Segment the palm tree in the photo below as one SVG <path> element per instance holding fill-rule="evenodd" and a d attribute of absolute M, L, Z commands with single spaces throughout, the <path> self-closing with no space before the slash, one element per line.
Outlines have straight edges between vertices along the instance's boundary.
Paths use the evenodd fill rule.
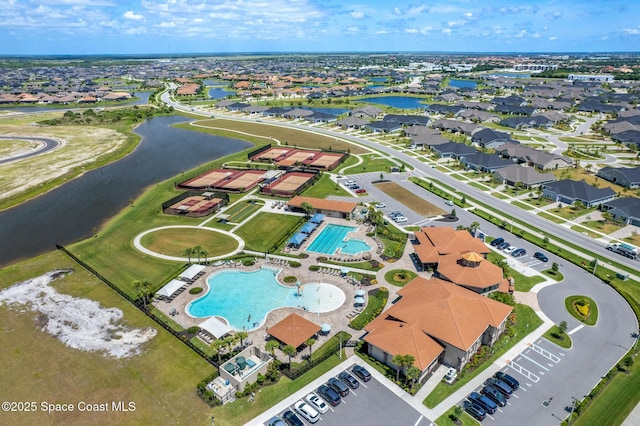
<path fill-rule="evenodd" d="M 397 366 L 396 371 L 396 382 L 400 381 L 399 380 L 399 375 L 404 358 L 404 355 L 398 354 L 392 358 L 392 363 L 396 365 Z"/>
<path fill-rule="evenodd" d="M 146 305 L 148 296 L 150 293 L 150 283 L 145 279 L 141 280 L 137 280 L 133 282 L 133 286 L 137 289 L 137 296 L 138 298 L 142 298 L 145 310 L 146 310 Z"/>
<path fill-rule="evenodd" d="M 188 262 L 190 265 L 191 261 L 190 259 L 192 252 L 193 254 L 193 248 L 189 247 L 183 250 L 183 255 L 187 257 L 188 257 Z"/>
<path fill-rule="evenodd" d="M 209 253 L 207 250 L 203 249 L 200 252 L 200 253 L 204 258 L 204 263 L 207 264 L 207 257 Z"/>
<path fill-rule="evenodd" d="M 309 203 L 307 202 L 303 202 L 302 204 L 301 202 L 301 207 L 304 211 L 307 218 L 308 218 L 313 210 L 313 206 Z"/>
<path fill-rule="evenodd" d="M 306 340 L 305 343 L 309 348 L 310 353 L 309 357 L 309 361 L 311 361 L 312 351 L 312 346 L 316 343 L 316 339 L 312 338 L 310 338 Z"/>
<path fill-rule="evenodd" d="M 413 355 L 407 354 L 403 356 L 403 358 L 401 364 L 405 372 L 405 376 L 407 376 L 407 368 L 412 367 L 415 361 L 415 357 Z"/>
<path fill-rule="evenodd" d="M 280 345 L 279 345 L 278 341 L 277 341 L 273 339 L 269 339 L 265 344 L 265 350 L 268 351 L 275 359 L 275 349 L 278 349 Z"/>
<path fill-rule="evenodd" d="M 469 228 L 472 234 L 475 235 L 476 231 L 480 226 L 479 222 L 475 221 L 471 223 Z"/>
<path fill-rule="evenodd" d="M 236 340 L 237 339 L 239 339 L 242 347 L 243 347 L 244 338 L 245 340 L 248 336 L 248 333 L 245 331 L 239 331 L 235 333 Z"/>
<path fill-rule="evenodd" d="M 415 385 L 415 381 L 419 378 L 421 374 L 421 370 L 419 368 L 412 365 L 407 369 L 406 374 L 407 379 L 411 379 L 412 382 L 411 385 L 412 392 Z"/>
<path fill-rule="evenodd" d="M 282 348 L 282 352 L 286 355 L 288 356 L 289 362 L 289 370 L 291 370 L 291 358 L 297 353 L 296 348 L 295 348 L 291 345 L 286 345 Z"/>
<path fill-rule="evenodd" d="M 202 250 L 202 247 L 199 245 L 197 245 L 192 249 L 194 253 L 197 253 L 198 261 L 199 264 L 200 262 L 200 258 Z"/>
<path fill-rule="evenodd" d="M 215 339 L 210 345 L 211 349 L 214 351 L 217 356 L 218 360 L 219 365 L 221 361 L 221 352 L 224 342 L 220 339 Z"/>

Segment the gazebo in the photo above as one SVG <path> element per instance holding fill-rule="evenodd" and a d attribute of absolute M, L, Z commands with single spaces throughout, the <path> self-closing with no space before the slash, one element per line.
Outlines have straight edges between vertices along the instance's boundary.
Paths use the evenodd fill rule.
<path fill-rule="evenodd" d="M 310 321 L 295 313 L 293 313 L 288 316 L 266 331 L 273 337 L 286 345 L 290 345 L 295 348 L 299 348 L 307 340 L 316 334 L 321 330 L 320 326 Z"/>

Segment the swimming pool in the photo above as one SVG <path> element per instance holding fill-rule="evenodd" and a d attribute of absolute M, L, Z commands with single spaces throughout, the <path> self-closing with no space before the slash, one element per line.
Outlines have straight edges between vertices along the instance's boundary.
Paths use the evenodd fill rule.
<path fill-rule="evenodd" d="M 363 252 L 370 251 L 371 247 L 362 240 L 354 239 L 345 239 L 350 232 L 354 232 L 357 228 L 342 225 L 328 224 L 318 235 L 309 246 L 307 249 L 309 251 L 332 255 L 339 249 L 341 253 L 353 255 Z"/>
<path fill-rule="evenodd" d="M 276 279 L 279 269 L 263 268 L 252 272 L 233 270 L 220 271 L 210 275 L 207 279 L 209 290 L 205 295 L 189 304 L 186 309 L 188 315 L 200 318 L 214 316 L 222 317 L 236 330 L 250 330 L 260 327 L 264 322 L 268 313 L 275 309 L 283 307 L 296 307 L 312 312 L 322 313 L 334 310 L 341 306 L 346 299 L 344 292 L 333 284 L 319 283 L 309 283 L 300 286 L 299 294 L 297 286 L 285 286 L 278 283 Z"/>

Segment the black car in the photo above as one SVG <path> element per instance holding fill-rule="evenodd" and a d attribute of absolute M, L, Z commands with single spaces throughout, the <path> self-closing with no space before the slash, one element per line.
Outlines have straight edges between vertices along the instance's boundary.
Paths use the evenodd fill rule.
<path fill-rule="evenodd" d="M 546 255 L 541 252 L 537 252 L 532 256 L 535 258 L 543 262 L 547 262 L 548 261 L 548 257 Z"/>
<path fill-rule="evenodd" d="M 501 407 L 505 407 L 507 403 L 506 399 L 500 391 L 493 386 L 489 385 L 484 387 L 480 392 L 485 395 L 495 402 L 495 403 Z"/>
<path fill-rule="evenodd" d="M 349 372 L 345 371 L 343 371 L 338 376 L 340 380 L 347 384 L 350 388 L 355 389 L 359 387 L 359 383 Z"/>
<path fill-rule="evenodd" d="M 363 367 L 359 365 L 354 365 L 353 369 L 352 367 L 352 372 L 361 380 L 365 382 L 368 382 L 371 378 L 371 374 Z"/>
<path fill-rule="evenodd" d="M 506 383 L 515 391 L 519 389 L 519 381 L 510 375 L 500 371 L 493 376 L 500 380 Z"/>
<path fill-rule="evenodd" d="M 497 246 L 497 247 L 499 250 L 503 250 L 511 246 L 511 244 L 510 243 L 505 241 Z"/>
<path fill-rule="evenodd" d="M 495 247 L 500 245 L 500 244 L 504 243 L 504 239 L 502 237 L 498 237 L 500 238 L 497 238 L 492 241 L 491 241 L 490 245 Z"/>
<path fill-rule="evenodd" d="M 505 382 L 496 378 L 493 377 L 488 379 L 485 383 L 485 384 L 494 386 L 499 391 L 503 394 L 506 399 L 509 399 L 513 393 L 513 388 L 510 386 Z"/>
<path fill-rule="evenodd" d="M 317 393 L 331 405 L 335 406 L 339 405 L 341 401 L 340 396 L 335 390 L 326 385 L 322 385 L 317 389 Z"/>
<path fill-rule="evenodd" d="M 282 415 L 283 419 L 287 424 L 289 426 L 305 426 L 305 425 L 295 413 L 290 410 L 288 410 Z"/>
<path fill-rule="evenodd" d="M 342 381 L 337 379 L 338 378 L 330 378 L 327 383 L 327 385 L 340 395 L 342 397 L 346 397 L 349 393 L 349 388 Z"/>
<path fill-rule="evenodd" d="M 523 248 L 519 248 L 517 249 L 510 254 L 515 258 L 521 257 L 526 255 L 526 250 Z"/>
<path fill-rule="evenodd" d="M 479 421 L 483 421 L 486 416 L 486 411 L 479 405 L 475 403 L 468 401 L 463 401 L 463 409 L 473 417 Z"/>
<path fill-rule="evenodd" d="M 488 414 L 494 414 L 497 410 L 497 404 L 492 400 L 486 396 L 480 394 L 476 392 L 473 392 L 468 396 L 468 400 L 477 404 L 484 408 Z"/>

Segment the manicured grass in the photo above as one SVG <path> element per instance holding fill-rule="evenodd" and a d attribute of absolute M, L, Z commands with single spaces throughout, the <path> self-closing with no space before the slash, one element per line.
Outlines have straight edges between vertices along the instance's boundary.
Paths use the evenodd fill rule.
<path fill-rule="evenodd" d="M 3 401 L 45 401 L 58 403 L 133 401 L 137 409 L 126 413 L 104 412 L 100 413 L 74 412 L 49 414 L 41 411 L 10 414 L 3 423 L 15 425 L 60 424 L 203 424 L 210 420 L 211 410 L 195 395 L 195 385 L 214 371 L 213 367 L 102 283 L 60 251 L 55 251 L 8 267 L 0 271 L 0 287 L 5 288 L 13 283 L 35 277 L 53 269 L 74 268 L 76 272 L 54 281 L 53 286 L 60 293 L 97 301 L 104 308 L 117 308 L 123 312 L 122 322 L 130 327 L 142 328 L 154 327 L 158 335 L 142 346 L 141 354 L 128 358 L 117 359 L 104 357 L 100 354 L 72 349 L 42 330 L 34 321 L 40 314 L 4 306 L 0 307 L 0 333 L 2 337 L 0 348 L 0 361 L 3 367 L 0 395 Z"/>
<path fill-rule="evenodd" d="M 564 223 L 567 221 L 564 219 L 550 214 L 546 212 L 538 212 L 537 215 L 553 222 L 559 224 Z"/>
<path fill-rule="evenodd" d="M 334 349 L 339 345 L 340 341 L 347 342 L 351 338 L 351 334 L 343 331 L 340 331 L 330 338 L 321 346 L 313 345 L 317 347 L 312 347 L 311 355 L 311 359 L 315 360 L 327 354 L 327 352 L 333 351 L 337 354 L 338 350 Z M 308 364 L 307 359 L 299 363 L 293 362 L 291 366 L 293 371 L 299 368 L 303 365 Z M 305 348 L 300 351 L 307 354 L 309 353 L 308 346 Z"/>
<path fill-rule="evenodd" d="M 610 234 L 622 228 L 621 224 L 609 222 L 605 223 L 599 220 L 591 220 L 582 222 L 581 221 L 581 225 L 589 228 L 604 234 Z"/>
<path fill-rule="evenodd" d="M 214 232 L 201 228 L 171 228 L 155 231 L 144 236 L 141 240 L 141 244 L 145 247 L 157 253 L 173 256 L 184 257 L 183 253 L 185 249 L 199 246 L 208 252 L 206 257 L 213 257 L 223 255 L 231 252 L 238 247 L 238 242 L 227 235 L 218 232 Z M 192 257 L 197 259 L 197 253 Z"/>
<path fill-rule="evenodd" d="M 263 213 L 259 214 L 250 221 L 237 229 L 236 234 L 244 239 L 247 249 L 262 252 L 270 251 L 273 252 L 276 248 L 292 231 L 304 219 L 300 216 L 296 216 L 273 213 Z"/>
<path fill-rule="evenodd" d="M 526 203 L 519 201 L 512 201 L 511 204 L 524 210 L 531 210 L 535 208 L 535 207 L 527 203 Z"/>
<path fill-rule="evenodd" d="M 417 276 L 415 272 L 403 269 L 394 269 L 386 272 L 384 277 L 387 282 L 395 286 L 402 287 L 405 285 Z"/>
<path fill-rule="evenodd" d="M 542 273 L 548 276 L 558 282 L 565 280 L 563 274 L 559 272 L 555 272 L 551 269 L 546 269 L 548 270 L 543 270 Z"/>
<path fill-rule="evenodd" d="M 376 158 L 376 155 L 372 155 L 368 155 L 362 156 L 363 161 L 359 164 L 344 171 L 349 174 L 357 174 L 371 172 L 377 172 L 388 173 L 391 167 L 398 167 L 398 164 L 389 160 L 385 158 Z"/>
<path fill-rule="evenodd" d="M 495 352 L 489 359 L 470 374 L 463 373 L 458 376 L 458 380 L 452 385 L 447 384 L 443 382 L 439 383 L 423 402 L 426 407 L 433 408 L 443 401 L 457 390 L 491 365 L 497 359 L 503 354 L 526 336 L 526 334 L 538 328 L 542 323 L 542 321 L 529 306 L 517 304 L 515 308 L 517 319 L 513 337 L 509 338 L 505 336 L 501 337 L 494 347 Z"/>
<path fill-rule="evenodd" d="M 235 426 L 244 424 L 290 395 L 301 389 L 331 369 L 343 362 L 347 358 L 343 353 L 342 360 L 336 356 L 329 358 L 313 369 L 299 377 L 294 382 L 283 375 L 276 384 L 264 387 L 256 392 L 254 401 L 250 403 L 248 398 L 243 398 L 231 403 L 213 409 L 213 413 L 215 417 L 215 424 L 218 426 Z"/>
<path fill-rule="evenodd" d="M 224 211 L 225 214 L 229 215 L 227 221 L 234 223 L 240 223 L 249 217 L 254 213 L 260 209 L 265 203 L 259 202 L 252 202 L 250 200 L 243 202 L 234 204 Z"/>
<path fill-rule="evenodd" d="M 216 129 L 222 129 L 222 135 L 237 138 L 246 139 L 246 135 L 241 133 L 247 133 L 261 137 L 264 144 L 264 138 L 273 138 L 277 140 L 282 144 L 294 147 L 326 149 L 349 151 L 355 154 L 360 154 L 370 152 L 362 147 L 339 140 L 334 137 L 326 136 L 309 131 L 305 131 L 286 127 L 282 127 L 264 122 L 260 123 L 254 123 L 222 119 L 199 120 L 197 124 L 206 128 L 212 133 L 219 134 L 220 130 Z"/>
<path fill-rule="evenodd" d="M 570 296 L 565 299 L 565 307 L 570 314 L 579 321 L 585 324 L 590 326 L 594 326 L 597 322 L 598 316 L 598 309 L 597 305 L 594 300 L 586 296 L 580 295 L 573 295 L 575 296 Z M 579 307 L 578 304 L 580 301 L 584 302 L 587 310 L 588 310 L 588 314 L 586 318 L 578 311 Z"/>
<path fill-rule="evenodd" d="M 515 282 L 515 287 L 517 291 L 527 292 L 536 285 L 546 280 L 538 275 L 526 276 L 512 269 L 509 270 L 509 275 L 513 277 Z"/>
<path fill-rule="evenodd" d="M 374 297 L 369 297 L 367 305 L 365 309 L 349 323 L 350 327 L 356 330 L 360 330 L 363 328 L 381 313 L 388 299 L 389 293 L 387 289 L 381 287 Z"/>
<path fill-rule="evenodd" d="M 329 176 L 325 174 L 317 181 L 311 186 L 301 193 L 302 196 L 317 198 L 325 198 L 331 195 L 344 196 L 348 196 L 352 195 L 343 188 L 338 184 L 331 180 Z"/>
<path fill-rule="evenodd" d="M 629 374 L 625 373 L 618 373 L 605 388 L 591 403 L 581 414 L 573 424 L 580 426 L 603 425 L 617 425 L 622 424 L 629 414 L 635 407 L 640 398 L 640 381 L 638 376 L 640 373 L 640 361 L 636 358 Z"/>
<path fill-rule="evenodd" d="M 460 415 L 458 419 L 459 423 L 454 423 L 449 417 L 450 414 L 453 414 L 455 407 L 451 407 L 448 411 L 435 420 L 435 423 L 439 426 L 477 426 L 479 423 L 468 414 L 464 412 Z"/>
<path fill-rule="evenodd" d="M 563 348 L 567 349 L 571 348 L 572 344 L 571 339 L 569 335 L 565 333 L 561 333 L 559 328 L 556 324 L 548 330 L 543 334 L 543 337 Z"/>

